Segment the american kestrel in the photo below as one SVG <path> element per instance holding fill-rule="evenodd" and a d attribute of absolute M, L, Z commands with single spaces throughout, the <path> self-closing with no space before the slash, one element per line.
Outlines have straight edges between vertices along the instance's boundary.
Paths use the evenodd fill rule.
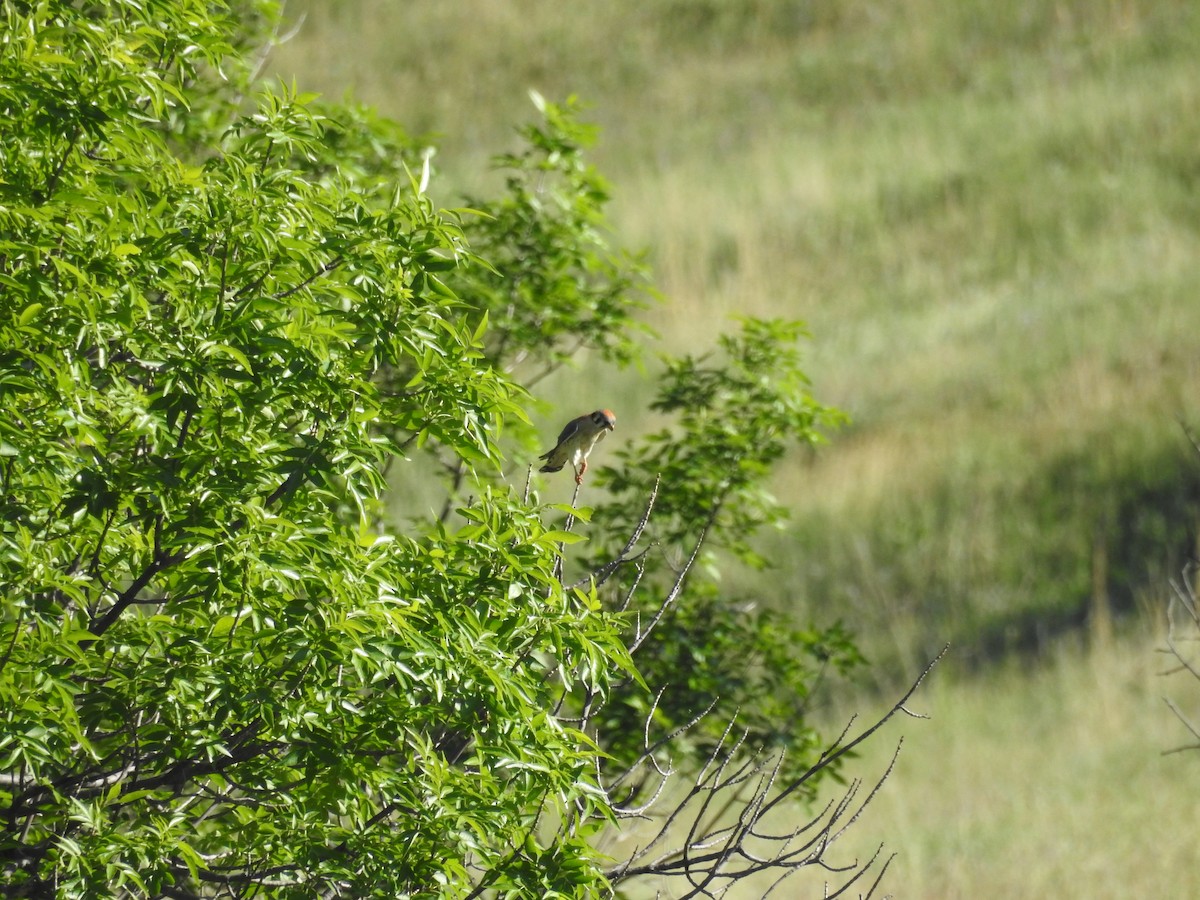
<path fill-rule="evenodd" d="M 538 458 L 548 461 L 539 471 L 546 472 L 558 472 L 569 462 L 575 471 L 575 482 L 580 485 L 587 468 L 587 457 L 597 442 L 615 428 L 615 416 L 609 409 L 600 409 L 572 420 L 564 427 L 559 436 L 555 447 Z"/>

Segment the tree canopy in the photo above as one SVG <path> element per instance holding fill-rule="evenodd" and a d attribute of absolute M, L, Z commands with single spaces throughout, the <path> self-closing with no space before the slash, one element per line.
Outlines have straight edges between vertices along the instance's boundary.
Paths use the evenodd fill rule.
<path fill-rule="evenodd" d="M 589 137 L 573 105 L 539 101 L 541 121 L 524 129 L 524 149 L 497 160 L 506 178 L 503 195 L 445 211 L 430 200 L 430 155 L 397 126 L 349 103 L 331 104 L 286 85 L 259 85 L 257 68 L 279 13 L 272 3 L 112 2 L 7 4 L 0 65 L 0 881 L 9 896 L 358 897 L 595 896 L 641 874 L 684 875 L 713 890 L 739 855 L 605 858 L 596 835 L 638 816 L 671 749 L 680 765 L 759 785 L 762 797 L 804 795 L 842 759 L 805 722 L 805 699 L 823 673 L 860 662 L 846 631 L 804 629 L 730 595 L 711 574 L 722 554 L 760 565 L 752 535 L 782 513 L 763 488 L 771 466 L 837 418 L 808 395 L 790 323 L 749 321 L 710 354 L 666 361 L 655 406 L 672 424 L 614 454 L 593 483 L 609 490 L 594 507 L 544 507 L 527 483 L 508 484 L 501 460 L 533 445 L 528 387 L 585 348 L 620 365 L 640 355 L 638 312 L 653 296 L 638 260 L 610 247 L 604 229 L 605 186 L 581 155 Z M 383 496 L 433 469 L 448 499 L 443 516 L 397 523 L 384 514 Z M 769 863 L 790 870 L 822 862 L 827 841 Z M 583 577 L 564 578 L 564 549 L 587 537 L 574 552 Z"/>

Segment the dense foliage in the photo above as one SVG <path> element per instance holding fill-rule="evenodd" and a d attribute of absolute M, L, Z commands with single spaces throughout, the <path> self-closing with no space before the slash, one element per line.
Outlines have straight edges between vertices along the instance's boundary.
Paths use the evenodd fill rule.
<path fill-rule="evenodd" d="M 621 466 L 600 473 L 612 496 L 591 512 L 589 576 L 564 585 L 562 547 L 580 538 L 500 476 L 502 430 L 529 441 L 526 384 L 588 347 L 620 363 L 636 355 L 634 314 L 648 296 L 637 264 L 607 248 L 602 233 L 603 185 L 579 155 L 585 134 L 570 108 L 542 103 L 543 123 L 526 130 L 527 151 L 504 158 L 507 194 L 456 212 L 438 211 L 428 198 L 429 160 L 401 131 L 368 111 L 254 83 L 254 56 L 276 14 L 269 3 L 230 9 L 209 2 L 7 5 L 0 42 L 0 649 L 0 882 L 9 896 L 590 896 L 630 873 L 597 854 L 590 839 L 621 814 L 604 780 L 646 758 L 648 733 L 676 729 L 718 699 L 745 710 L 746 746 L 794 746 L 794 782 L 807 790 L 832 763 L 798 713 L 817 673 L 857 660 L 844 633 L 807 634 L 764 614 L 750 615 L 675 557 L 706 546 L 755 561 L 749 538 L 780 513 L 761 488 L 771 464 L 830 417 L 805 391 L 790 324 L 749 322 L 714 358 L 670 361 L 656 406 L 677 424 L 618 454 Z M 449 500 L 444 517 L 400 531 L 380 514 L 388 482 L 401 491 L 419 454 L 439 462 Z M 713 753 L 723 726 L 680 744 L 680 752 Z M 653 544 L 632 553 L 649 520 Z"/>

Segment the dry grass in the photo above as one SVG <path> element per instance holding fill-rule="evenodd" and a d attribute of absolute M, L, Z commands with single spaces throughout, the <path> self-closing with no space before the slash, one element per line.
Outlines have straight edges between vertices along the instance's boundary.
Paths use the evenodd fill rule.
<path fill-rule="evenodd" d="M 870 858 L 883 843 L 882 860 L 894 855 L 882 884 L 882 892 L 899 900 L 972 900 L 983 897 L 1047 897 L 1107 900 L 1195 896 L 1200 890 L 1200 873 L 1195 866 L 1195 834 L 1200 825 L 1200 749 L 1169 753 L 1195 741 L 1162 701 L 1165 693 L 1191 712 L 1200 704 L 1200 683 L 1178 674 L 1165 679 L 1170 663 L 1160 651 L 1162 639 L 1144 632 L 1084 649 L 1077 642 L 1061 645 L 1033 669 L 1013 661 L 977 679 L 936 670 L 907 707 L 924 719 L 894 718 L 844 773 L 863 782 L 860 800 L 883 773 L 899 743 L 899 759 L 883 788 L 827 854 L 829 864 L 843 867 Z M 845 879 L 813 868 L 796 875 L 781 890 L 784 897 L 819 897 L 826 883 L 838 886 Z M 681 896 L 682 886 L 669 880 L 636 884 L 628 895 L 637 898 Z M 765 876 L 735 884 L 725 896 L 731 900 L 754 900 L 774 881 Z M 888 705 L 882 697 L 850 700 L 841 709 L 857 709 L 863 722 Z M 617 856 L 646 836 L 635 829 L 604 848 Z M 829 784 L 817 806 L 841 795 L 843 788 Z M 791 816 L 806 822 L 813 810 L 793 809 Z M 830 714 L 829 728 L 836 731 L 845 722 Z"/>
<path fill-rule="evenodd" d="M 805 615 L 846 617 L 861 628 L 865 643 L 893 641 L 878 629 L 897 614 L 934 616 L 952 630 L 1004 626 L 997 619 L 1081 608 L 1088 598 L 1090 557 L 1100 539 L 1112 556 L 1194 544 L 1180 531 L 1196 520 L 1179 512 L 1200 492 L 1196 466 L 1176 423 L 1200 420 L 1200 162 L 1199 7 L 1185 0 L 1047 0 L 938 2 L 661 0 L 568 6 L 536 0 L 393 3 L 361 0 L 336 4 L 297 2 L 310 22 L 277 56 L 276 69 L 336 94 L 348 87 L 416 130 L 443 133 L 439 158 L 450 183 L 474 189 L 485 157 L 510 145 L 513 125 L 531 114 L 524 92 L 534 86 L 551 98 L 580 92 L 605 130 L 595 158 L 615 184 L 614 224 L 624 243 L 647 246 L 667 303 L 653 315 L 668 348 L 704 348 L 734 312 L 805 318 L 814 332 L 810 368 L 818 398 L 848 410 L 854 423 L 818 458 L 797 458 L 776 485 L 801 513 L 782 577 L 762 590 Z M 625 435 L 644 421 L 645 376 L 611 377 L 604 403 L 621 409 Z M 541 385 L 547 396 L 588 402 L 598 380 L 589 371 Z M 1113 569 L 1127 598 L 1143 570 Z"/>
<path fill-rule="evenodd" d="M 950 638 L 959 657 L 1041 646 L 1042 664 L 1005 663 L 981 676 L 943 671 L 923 697 L 931 722 L 909 723 L 902 765 L 859 830 L 900 850 L 889 884 L 897 897 L 1184 897 L 1200 893 L 1195 857 L 1197 757 L 1160 755 L 1183 738 L 1161 700 L 1153 638 L 1132 639 L 1088 654 L 1059 649 L 1053 635 L 1084 623 L 1099 575 L 1119 609 L 1160 613 L 1161 587 L 1196 540 L 1200 466 L 1176 421 L 1200 422 L 1200 73 L 1200 7 L 1190 0 L 900 0 L 752 0 L 617 0 L 601 5 L 522 0 L 292 2 L 310 24 L 276 59 L 276 70 L 336 95 L 349 88 L 418 132 L 441 132 L 438 160 L 449 183 L 477 190 L 485 158 L 510 146 L 513 125 L 531 116 L 525 90 L 584 97 L 604 131 L 594 159 L 615 185 L 614 225 L 624 244 L 648 247 L 666 303 L 654 316 L 669 349 L 705 347 L 732 311 L 806 318 L 814 334 L 809 365 L 818 398 L 849 410 L 854 422 L 818 455 L 794 459 L 776 489 L 799 510 L 795 528 L 774 538 L 783 570 L 759 585 L 763 594 L 817 620 L 848 619 L 877 663 L 880 689 Z M 624 434 L 637 434 L 646 376 L 626 373 L 609 378 L 605 403 L 621 411 Z M 593 370 L 543 383 L 545 395 L 587 408 L 597 380 Z"/>
<path fill-rule="evenodd" d="M 1163 694 L 1195 702 L 1198 686 L 1178 679 L 1164 680 L 1165 659 L 1155 651 L 1162 641 L 1144 636 L 1092 651 L 1059 650 L 1032 671 L 1013 663 L 981 680 L 934 678 L 912 707 L 931 717 L 927 722 L 906 722 L 892 730 L 893 741 L 903 734 L 903 752 L 894 774 L 859 826 L 859 853 L 872 852 L 879 834 L 896 855 L 886 886 L 898 898 L 1057 897 L 1074 898 L 1194 897 L 1200 890 L 1200 872 L 1195 865 L 1195 835 L 1200 827 L 1200 759 L 1195 752 L 1164 755 L 1192 739 L 1164 707 Z M 885 764 L 886 743 L 878 743 L 860 763 L 865 772 Z"/>

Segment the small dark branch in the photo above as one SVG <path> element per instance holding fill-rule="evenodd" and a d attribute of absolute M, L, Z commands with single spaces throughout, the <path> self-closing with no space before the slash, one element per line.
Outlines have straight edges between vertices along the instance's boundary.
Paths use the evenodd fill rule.
<path fill-rule="evenodd" d="M 185 559 L 188 554 L 184 551 L 177 551 L 173 553 L 165 553 L 162 548 L 163 518 L 158 516 L 155 523 L 154 534 L 154 552 L 150 562 L 126 589 L 117 598 L 104 615 L 98 621 L 93 617 L 87 630 L 98 636 L 103 635 L 117 620 L 128 607 L 135 602 L 139 594 L 151 581 L 155 576 Z M 80 647 L 89 646 L 91 642 L 80 642 Z"/>
<path fill-rule="evenodd" d="M 312 275 L 293 287 L 274 295 L 271 299 L 278 300 L 285 299 L 306 288 L 321 277 L 338 268 L 346 261 L 344 255 L 338 255 L 317 269 Z"/>
<path fill-rule="evenodd" d="M 130 781 L 129 790 L 149 790 L 163 788 L 169 788 L 178 792 L 182 785 L 208 775 L 219 774 L 228 779 L 229 775 L 227 771 L 229 767 L 266 753 L 283 749 L 283 745 L 275 742 L 261 742 L 244 745 L 231 755 L 211 762 L 201 763 L 185 760 L 157 775 L 136 778 Z"/>
<path fill-rule="evenodd" d="M 290 474 L 264 501 L 264 506 L 270 506 L 283 497 L 297 489 L 305 481 L 306 475 L 298 468 Z M 231 529 L 233 531 L 240 531 L 245 525 L 245 519 L 243 518 L 235 521 Z"/>
<path fill-rule="evenodd" d="M 564 351 L 561 357 L 548 363 L 541 371 L 523 380 L 525 388 L 530 389 L 562 367 L 568 359 L 572 357 L 587 344 L 587 337 L 580 337 L 569 350 Z M 523 355 L 517 359 L 506 368 L 506 372 L 513 372 L 523 359 Z"/>
<path fill-rule="evenodd" d="M 564 544 L 560 542 L 557 549 L 557 557 L 553 571 L 553 577 L 561 584 L 563 580 L 565 559 L 564 554 Z M 581 483 L 577 480 L 569 506 L 575 509 L 581 489 Z M 574 513 L 570 513 L 564 523 L 563 530 L 570 533 L 574 526 L 576 518 Z"/>
<path fill-rule="evenodd" d="M 549 364 L 541 371 L 536 374 L 531 376 L 524 381 L 524 385 L 526 389 L 530 389 L 563 366 L 564 361 L 560 361 Z M 512 372 L 523 359 L 522 354 L 505 372 Z M 572 354 L 580 348 L 578 346 L 571 351 Z"/>
<path fill-rule="evenodd" d="M 303 12 L 298 17 L 293 27 L 285 33 L 281 33 L 282 15 L 279 23 L 275 25 L 273 32 L 269 39 L 264 42 L 254 58 L 254 64 L 248 76 L 247 83 L 252 84 L 257 84 L 262 73 L 266 66 L 275 47 L 288 42 L 300 32 L 307 18 L 307 13 Z M 281 13 L 286 4 L 280 4 Z"/>
<path fill-rule="evenodd" d="M 23 606 L 18 612 L 17 616 L 12 623 L 13 630 L 12 637 L 0 660 L 0 674 L 5 669 L 15 649 L 15 645 L 21 633 L 24 622 L 25 614 L 25 609 Z"/>
<path fill-rule="evenodd" d="M 875 798 L 885 782 L 889 779 L 899 758 L 903 743 L 903 737 L 901 737 L 886 768 L 858 807 L 838 830 L 830 834 L 829 841 L 831 843 L 839 839 L 857 820 Z"/>
<path fill-rule="evenodd" d="M 1200 731 L 1174 701 L 1168 698 L 1164 698 L 1165 703 L 1175 716 L 1192 735 L 1197 738 L 1197 743 L 1182 745 L 1163 752 L 1165 756 L 1185 751 L 1200 749 Z"/>
<path fill-rule="evenodd" d="M 232 297 L 233 302 L 240 301 L 246 296 L 260 288 L 265 281 L 270 271 L 270 266 L 268 266 L 267 270 L 240 288 L 236 290 Z M 273 258 L 270 265 L 275 264 Z"/>
<path fill-rule="evenodd" d="M 1177 619 L 1183 614 L 1193 630 L 1200 630 L 1200 608 L 1197 604 L 1197 600 L 1189 584 L 1171 581 L 1172 595 L 1167 608 L 1168 628 L 1166 639 L 1168 651 L 1181 668 L 1189 673 L 1194 678 L 1200 681 L 1200 671 L 1191 660 L 1190 655 L 1184 652 L 1179 643 Z M 1184 640 L 1195 640 L 1195 635 L 1184 637 Z"/>
<path fill-rule="evenodd" d="M 188 889 L 177 886 L 164 889 L 155 898 L 163 898 L 163 900 L 200 900 L 201 895 Z M 181 865 L 177 879 L 183 881 L 188 870 Z"/>
<path fill-rule="evenodd" d="M 274 48 L 292 39 L 301 29 L 307 17 L 307 13 L 302 13 L 298 18 L 294 27 L 289 31 L 281 35 L 279 30 L 280 24 L 276 25 L 272 34 L 262 45 L 255 56 L 246 83 L 250 85 L 256 85 L 263 69 L 269 60 Z M 230 108 L 235 110 L 240 108 L 245 98 L 245 92 L 240 90 L 233 98 Z M 282 23 L 283 13 L 286 3 L 281 3 L 280 8 L 280 23 Z"/>
<path fill-rule="evenodd" d="M 97 578 L 105 589 L 109 588 L 107 581 L 103 577 L 100 558 L 107 535 L 116 516 L 116 510 L 110 510 L 106 518 L 100 534 L 97 539 L 95 548 L 91 558 L 88 571 L 92 576 Z M 89 614 L 94 616 L 94 610 L 89 609 Z M 89 602 L 89 607 L 95 605 Z"/>
<path fill-rule="evenodd" d="M 1196 641 L 1200 633 L 1200 609 L 1195 592 L 1191 585 L 1191 572 L 1185 569 L 1183 582 L 1171 580 L 1172 594 L 1167 606 L 1167 619 L 1166 650 L 1162 651 L 1170 656 L 1175 665 L 1163 674 L 1172 674 L 1185 670 L 1193 679 L 1200 681 L 1200 670 L 1194 661 L 1196 652 L 1187 650 L 1181 645 Z M 1200 729 L 1178 705 L 1169 698 L 1164 698 L 1165 703 L 1184 727 L 1197 739 L 1197 743 L 1183 745 L 1164 751 L 1164 755 L 1200 749 Z M 1180 635 L 1181 621 L 1188 630 L 1186 634 Z"/>
<path fill-rule="evenodd" d="M 118 770 L 112 772 L 95 774 L 95 769 L 81 775 L 73 775 L 59 778 L 50 785 L 33 783 L 22 775 L 20 782 L 25 788 L 24 794 L 14 798 L 9 807 L 10 814 L 33 813 L 38 802 L 52 791 L 79 796 L 97 792 L 119 781 L 128 780 L 127 790 L 154 790 L 168 788 L 178 794 L 185 783 L 212 774 L 221 774 L 228 778 L 227 768 L 263 754 L 281 749 L 282 745 L 272 742 L 251 742 L 262 729 L 262 722 L 252 722 L 233 734 L 227 735 L 223 741 L 231 754 L 205 763 L 199 763 L 189 759 L 182 760 L 163 771 L 151 774 L 141 775 L 141 767 L 147 758 L 136 756 Z"/>
<path fill-rule="evenodd" d="M 474 736 L 447 727 L 443 729 L 438 738 L 434 743 L 434 750 L 441 754 L 451 766 L 456 765 L 474 744 Z"/>
<path fill-rule="evenodd" d="M 645 717 L 643 752 L 629 766 L 606 785 L 601 780 L 597 781 L 610 793 L 647 767 L 652 767 L 658 778 L 665 780 L 675 773 L 674 767 L 669 764 L 665 771 L 659 764 L 657 754 L 672 743 L 676 739 L 691 730 L 710 714 L 716 704 L 716 699 L 706 708 L 687 722 L 680 725 L 658 740 L 652 743 L 649 736 L 650 725 L 665 688 L 663 688 L 656 697 L 652 706 Z M 647 808 L 627 809 L 618 808 L 619 804 L 614 806 L 614 813 L 619 817 L 640 817 Z"/>
<path fill-rule="evenodd" d="M 16 774 L 0 772 L 0 786 L 8 788 L 22 789 L 31 783 L 23 773 Z"/>
<path fill-rule="evenodd" d="M 656 847 L 668 838 L 671 828 L 683 815 L 695 798 L 707 794 L 713 787 L 710 772 L 720 773 L 744 741 L 744 736 L 734 742 L 731 750 L 725 751 L 726 742 L 735 723 L 731 721 L 699 774 L 694 778 L 693 783 L 686 795 L 667 815 L 655 834 L 649 842 L 630 855 L 624 862 L 609 873 L 609 878 L 624 879 L 644 874 L 663 873 L 669 868 L 676 868 L 668 862 L 678 859 L 681 849 L 667 851 L 645 865 L 634 866 Z M 700 818 L 703 814 L 702 810 L 695 818 Z M 655 761 L 655 768 L 662 774 Z"/>
<path fill-rule="evenodd" d="M 638 625 L 639 630 L 629 646 L 629 653 L 634 655 L 654 630 L 681 593 L 686 579 L 706 540 L 708 534 L 721 508 L 721 504 L 719 500 L 713 506 L 701 529 L 700 533 L 689 557 L 681 568 L 670 590 L 659 606 L 649 624 L 642 631 L 640 621 Z"/>
<path fill-rule="evenodd" d="M 639 581 L 644 571 L 644 557 L 650 552 L 649 547 L 632 556 L 624 555 L 611 561 L 578 581 L 566 586 L 569 590 L 593 583 L 598 587 L 604 584 L 618 568 L 627 565 L 633 565 L 639 570 L 635 580 Z M 632 597 L 632 590 L 619 611 L 624 611 Z"/>
<path fill-rule="evenodd" d="M 81 134 L 81 129 L 77 126 L 68 139 L 67 146 L 46 185 L 46 200 L 49 201 L 53 196 L 68 162 L 76 147 Z"/>
<path fill-rule="evenodd" d="M 1198 455 L 1200 455 L 1200 441 L 1195 434 L 1181 418 L 1177 419 L 1181 428 Z"/>
<path fill-rule="evenodd" d="M 604 703 L 598 692 L 588 685 L 584 696 L 579 716 L 575 719 L 561 715 L 562 710 L 569 695 L 568 691 L 564 688 L 553 708 L 553 715 L 565 723 L 573 721 L 581 732 L 588 733 L 594 733 L 592 726 L 592 718 L 594 714 L 604 707 Z"/>
<path fill-rule="evenodd" d="M 412 807 L 394 801 L 384 806 L 374 815 L 363 824 L 363 831 L 369 830 L 385 820 L 398 810 L 403 812 L 407 815 L 415 818 L 421 816 L 421 811 Z M 338 848 L 345 850 L 348 844 L 344 841 Z"/>
<path fill-rule="evenodd" d="M 54 782 L 55 789 L 60 792 L 78 798 L 96 793 L 126 779 L 136 768 L 136 762 L 129 762 L 117 770 L 88 777 L 73 777 L 69 779 L 59 779 Z"/>
<path fill-rule="evenodd" d="M 803 775 L 805 780 L 815 775 L 849 753 L 878 731 L 898 713 L 903 711 L 907 703 L 934 667 L 950 649 L 947 643 L 938 654 L 930 661 L 901 698 L 878 720 L 852 740 L 844 744 L 838 744 L 822 755 L 821 759 Z M 763 811 L 768 812 L 800 787 L 799 782 L 782 791 Z"/>
<path fill-rule="evenodd" d="M 731 777 L 725 778 L 726 769 L 732 762 L 745 739 L 744 733 L 736 747 L 728 753 L 712 782 L 703 793 L 699 809 L 692 817 L 692 824 L 682 844 L 682 866 L 688 880 L 698 892 L 707 894 L 706 888 L 725 873 L 732 856 L 748 856 L 743 847 L 747 834 L 747 822 L 752 822 L 759 816 L 759 809 L 782 763 L 782 757 L 777 758 L 772 772 L 764 773 L 760 770 L 764 763 L 753 757 L 738 766 Z M 712 804 L 722 791 L 737 797 L 748 778 L 757 776 L 757 783 L 753 788 L 753 795 L 744 805 L 734 825 L 720 826 L 720 810 L 712 810 Z"/>
<path fill-rule="evenodd" d="M 458 493 L 464 480 L 467 469 L 465 460 L 459 459 L 453 464 L 444 465 L 451 477 L 451 485 L 438 518 L 439 522 L 444 524 L 454 510 L 458 497 Z"/>
<path fill-rule="evenodd" d="M 286 879 L 277 877 L 290 872 L 297 872 L 299 868 L 298 864 L 275 865 L 261 870 L 247 871 L 243 868 L 237 871 L 224 871 L 208 868 L 197 870 L 200 880 L 209 883 L 229 885 L 252 885 L 258 887 L 275 887 L 279 888 L 294 887 L 304 883 L 305 879 L 299 875 Z"/>
<path fill-rule="evenodd" d="M 265 151 L 261 160 L 259 170 L 260 177 L 265 175 L 272 160 L 272 156 L 275 146 L 275 142 L 273 138 L 268 138 Z"/>
<path fill-rule="evenodd" d="M 194 599 L 204 595 L 205 591 L 197 591 L 191 593 L 174 597 L 160 596 L 143 598 L 139 598 L 132 601 L 131 605 L 164 605 L 171 602 L 181 602 Z"/>
<path fill-rule="evenodd" d="M 229 244 L 229 237 L 226 232 L 222 245 L 220 257 L 220 277 L 219 284 L 218 303 L 217 307 L 219 316 L 224 309 L 228 284 L 227 280 L 229 256 L 230 249 Z"/>
<path fill-rule="evenodd" d="M 592 580 L 597 586 L 604 584 L 619 567 L 627 564 L 635 563 L 644 556 L 647 550 L 631 557 L 630 554 L 640 538 L 648 524 L 658 493 L 661 475 L 655 481 L 644 511 L 626 544 L 612 561 L 607 563 L 583 578 L 569 586 L 571 588 L 580 587 Z"/>
<path fill-rule="evenodd" d="M 576 508 L 577 502 L 581 489 L 581 482 L 577 481 L 575 485 L 570 503 L 572 509 Z M 571 531 L 575 522 L 575 516 L 572 512 L 567 518 L 564 524 L 564 530 Z"/>
<path fill-rule="evenodd" d="M 853 719 L 814 765 L 789 782 L 780 784 L 784 756 L 745 746 L 745 734 L 734 735 L 735 720 L 731 720 L 686 792 L 663 817 L 654 834 L 623 861 L 606 873 L 614 884 L 640 877 L 675 878 L 687 884 L 677 897 L 720 897 L 735 883 L 754 876 L 773 875 L 767 895 L 805 866 L 842 874 L 835 889 L 826 885 L 826 897 L 844 896 L 873 871 L 877 872 L 865 896 L 874 895 L 891 858 L 877 871 L 882 846 L 866 860 L 839 866 L 827 858 L 830 850 L 858 820 L 892 774 L 901 748 L 899 744 L 885 770 L 862 797 L 863 783 L 857 779 L 813 817 L 795 827 L 776 829 L 767 824 L 773 811 L 780 822 L 781 804 L 827 767 L 871 736 L 897 713 L 906 712 L 907 703 L 933 667 L 947 651 L 945 647 L 884 716 L 847 742 Z M 647 819 L 650 805 L 634 810 L 613 809 L 619 817 Z M 654 757 L 649 752 L 620 777 L 624 779 Z M 687 821 L 686 830 L 674 837 L 670 832 Z M 655 800 L 666 795 L 660 784 L 655 791 Z M 621 779 L 607 786 L 611 794 Z"/>
<path fill-rule="evenodd" d="M 872 868 L 881 855 L 883 848 L 882 843 L 867 861 L 858 867 L 853 876 L 838 889 L 832 893 L 827 895 L 829 899 L 840 897 L 844 894 L 862 877 Z M 872 897 L 880 885 L 885 874 L 895 857 L 892 853 L 883 863 L 866 894 L 860 895 L 860 899 Z M 787 874 L 794 874 L 794 871 Z"/>
<path fill-rule="evenodd" d="M 640 584 L 640 582 L 645 573 L 646 566 L 644 559 L 644 553 L 629 561 L 636 567 L 636 573 L 622 601 L 616 610 L 619 614 L 627 611 L 630 606 Z M 635 629 L 640 629 L 640 616 L 635 623 Z"/>
<path fill-rule="evenodd" d="M 536 816 L 519 840 L 515 841 L 511 851 L 491 872 L 486 872 L 474 889 L 462 899 L 464 900 L 477 900 L 510 864 L 520 856 L 527 841 L 535 832 L 540 816 Z M 538 809 L 544 808 L 548 792 L 544 792 Z"/>

